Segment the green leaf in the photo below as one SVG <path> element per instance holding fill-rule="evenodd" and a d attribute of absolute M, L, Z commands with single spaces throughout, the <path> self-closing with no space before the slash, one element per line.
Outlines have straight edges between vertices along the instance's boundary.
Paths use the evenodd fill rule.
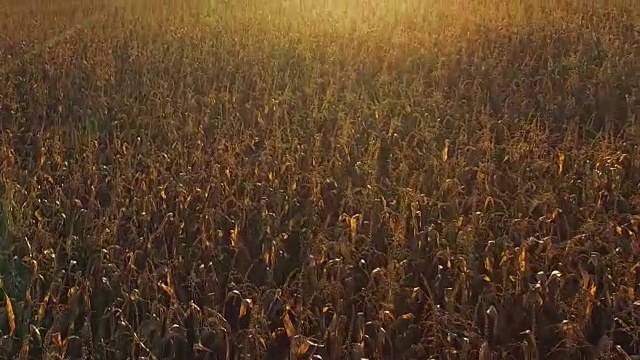
<path fill-rule="evenodd" d="M 91 137 L 97 136 L 98 132 L 98 127 L 97 120 L 92 116 L 90 115 L 86 117 L 85 122 L 85 129 L 86 135 L 90 136 Z"/>

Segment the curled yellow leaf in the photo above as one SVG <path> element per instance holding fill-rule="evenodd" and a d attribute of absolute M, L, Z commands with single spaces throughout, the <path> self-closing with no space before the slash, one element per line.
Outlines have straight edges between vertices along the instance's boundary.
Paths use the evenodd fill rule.
<path fill-rule="evenodd" d="M 565 157 L 564 153 L 559 153 L 558 158 L 558 175 L 560 175 L 563 173 L 564 169 Z"/>

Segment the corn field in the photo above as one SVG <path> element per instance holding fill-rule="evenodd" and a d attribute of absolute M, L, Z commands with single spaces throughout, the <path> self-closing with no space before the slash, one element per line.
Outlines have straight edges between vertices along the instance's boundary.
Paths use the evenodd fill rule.
<path fill-rule="evenodd" d="M 640 3 L 632 0 L 494 0 L 321 0 L 212 0 L 3 0 L 0 6 L 0 353 L 11 359 L 196 359 L 200 360 L 405 359 L 635 359 L 640 352 Z"/>

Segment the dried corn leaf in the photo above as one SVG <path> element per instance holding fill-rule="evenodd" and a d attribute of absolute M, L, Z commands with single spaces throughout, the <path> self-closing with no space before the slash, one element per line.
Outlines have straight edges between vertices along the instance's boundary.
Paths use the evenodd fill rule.
<path fill-rule="evenodd" d="M 589 318 L 592 312 L 592 308 L 593 306 L 591 302 L 588 302 L 586 307 L 585 310 L 585 316 Z"/>
<path fill-rule="evenodd" d="M 493 268 L 493 262 L 492 258 L 488 256 L 488 257 L 485 258 L 485 262 L 484 264 L 485 268 L 488 272 L 492 272 Z"/>
<path fill-rule="evenodd" d="M 288 337 L 291 339 L 296 335 L 296 330 L 289 316 L 289 311 L 285 311 L 284 318 L 283 316 L 283 321 L 284 327 Z"/>
<path fill-rule="evenodd" d="M 165 285 L 160 282 L 158 282 L 158 286 L 163 290 L 173 299 L 175 295 L 173 288 L 170 286 Z"/>
<path fill-rule="evenodd" d="M 25 335 L 23 338 L 20 350 L 18 355 L 18 359 L 20 360 L 24 360 L 28 359 L 28 357 L 30 346 L 30 340 L 31 340 L 29 335 Z"/>
<path fill-rule="evenodd" d="M 544 302 L 544 300 L 541 295 L 540 293 L 536 293 L 535 296 L 535 302 L 538 306 L 542 306 Z"/>
<path fill-rule="evenodd" d="M 33 302 L 31 295 L 31 286 L 28 288 L 27 288 L 25 296 L 25 303 L 32 306 Z"/>
<path fill-rule="evenodd" d="M 311 344 L 301 335 L 297 335 L 293 338 L 291 346 L 291 353 L 295 356 L 291 358 L 297 358 L 307 353 L 311 347 Z"/>
<path fill-rule="evenodd" d="M 397 318 L 400 320 L 411 320 L 415 318 L 415 315 L 412 313 L 408 313 L 404 314 Z"/>
<path fill-rule="evenodd" d="M 68 298 L 71 299 L 78 291 L 79 289 L 76 285 L 68 290 Z"/>
<path fill-rule="evenodd" d="M 519 265 L 519 269 L 521 272 L 525 272 L 527 269 L 527 257 L 526 250 L 523 246 L 519 255 L 519 261 L 518 259 Z"/>
<path fill-rule="evenodd" d="M 253 303 L 251 299 L 243 299 L 241 303 L 241 306 L 239 312 L 239 317 L 243 317 L 244 316 L 250 311 L 253 306 Z"/>
<path fill-rule="evenodd" d="M 16 326 L 16 321 L 12 303 L 9 297 L 5 291 L 5 302 L 8 320 L 9 322 L 10 331 L 10 335 L 13 336 Z"/>
<path fill-rule="evenodd" d="M 39 309 L 37 314 L 36 321 L 39 324 L 43 319 L 45 314 L 46 308 L 47 305 L 51 296 L 51 291 L 49 290 L 45 296 L 44 299 L 40 305 Z"/>
<path fill-rule="evenodd" d="M 42 224 L 44 220 L 43 214 L 42 213 L 40 209 L 39 209 L 35 211 L 34 215 L 40 224 Z"/>
<path fill-rule="evenodd" d="M 230 236 L 231 243 L 232 247 L 237 248 L 238 246 L 238 240 L 239 228 L 237 223 L 236 222 L 234 229 L 231 231 Z"/>
<path fill-rule="evenodd" d="M 352 238 L 354 240 L 357 234 L 358 222 L 357 215 L 355 215 L 349 219 L 350 230 Z"/>
<path fill-rule="evenodd" d="M 273 263 L 275 259 L 275 252 L 276 250 L 274 245 L 272 241 L 265 241 L 263 244 L 262 253 L 262 257 L 264 261 L 267 265 L 269 267 L 273 267 Z"/>
<path fill-rule="evenodd" d="M 564 171 L 565 157 L 564 153 L 559 153 L 558 158 L 558 175 L 562 175 L 563 171 Z"/>
<path fill-rule="evenodd" d="M 443 162 L 446 162 L 449 158 L 449 154 L 450 140 L 446 138 L 444 147 L 442 151 L 442 158 Z"/>
<path fill-rule="evenodd" d="M 65 342 L 62 338 L 62 336 L 61 332 L 58 332 L 53 335 L 54 344 L 55 343 L 59 348 L 63 348 L 65 344 Z"/>
<path fill-rule="evenodd" d="M 589 286 L 590 280 L 588 273 L 582 268 L 580 268 L 581 278 L 582 289 L 587 290 Z"/>
<path fill-rule="evenodd" d="M 507 251 L 503 251 L 500 257 L 500 261 L 499 266 L 501 267 L 505 267 L 507 264 L 507 260 L 508 262 L 509 258 Z"/>
<path fill-rule="evenodd" d="M 339 319 L 337 313 L 334 313 L 330 322 L 327 330 L 329 335 L 335 335 L 337 331 L 338 327 L 338 323 Z"/>

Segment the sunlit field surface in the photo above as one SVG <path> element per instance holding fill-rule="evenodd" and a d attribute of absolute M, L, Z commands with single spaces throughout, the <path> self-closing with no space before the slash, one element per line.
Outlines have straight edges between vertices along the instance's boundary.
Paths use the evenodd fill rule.
<path fill-rule="evenodd" d="M 11 359 L 78 358 L 102 359 L 490 359 L 622 359 L 640 352 L 640 3 L 636 1 L 516 1 L 510 0 L 296 1 L 5 0 L 0 3 L 0 271 L 3 292 L 0 296 L 0 353 Z"/>

